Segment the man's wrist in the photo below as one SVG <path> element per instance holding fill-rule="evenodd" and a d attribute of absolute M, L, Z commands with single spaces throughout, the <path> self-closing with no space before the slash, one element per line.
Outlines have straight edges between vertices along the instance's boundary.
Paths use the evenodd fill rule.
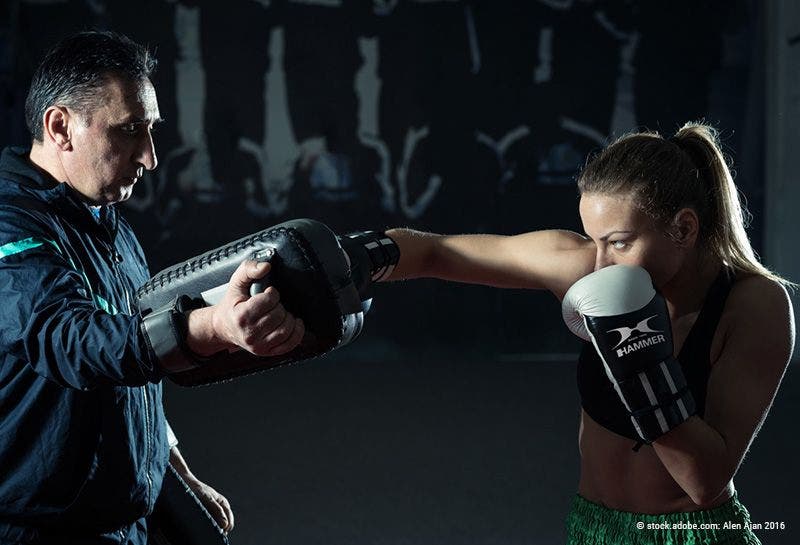
<path fill-rule="evenodd" d="M 192 310 L 187 313 L 187 329 L 186 344 L 189 350 L 200 357 L 209 357 L 223 350 L 229 348 L 230 344 L 226 342 L 219 336 L 215 327 L 215 315 L 216 309 L 212 306 Z"/>

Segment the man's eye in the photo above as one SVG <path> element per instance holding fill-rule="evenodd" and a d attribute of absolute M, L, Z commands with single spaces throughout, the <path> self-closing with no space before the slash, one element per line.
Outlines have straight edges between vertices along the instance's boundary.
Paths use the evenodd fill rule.
<path fill-rule="evenodd" d="M 121 131 L 125 133 L 131 135 L 136 134 L 138 131 L 138 125 L 134 123 L 130 123 L 121 126 Z"/>

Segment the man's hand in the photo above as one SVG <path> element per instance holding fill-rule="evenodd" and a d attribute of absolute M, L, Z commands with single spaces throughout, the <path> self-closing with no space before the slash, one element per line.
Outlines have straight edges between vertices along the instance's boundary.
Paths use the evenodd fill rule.
<path fill-rule="evenodd" d="M 227 291 L 218 304 L 189 312 L 187 344 L 192 351 L 201 356 L 209 356 L 221 350 L 242 348 L 258 356 L 278 356 L 293 350 L 301 341 L 305 333 L 304 323 L 285 310 L 281 303 L 278 291 L 273 287 L 255 295 L 250 296 L 250 288 L 253 283 L 266 276 L 270 269 L 270 263 L 245 260 L 235 271 L 230 279 Z"/>
<path fill-rule="evenodd" d="M 234 515 L 229 502 L 225 497 L 210 486 L 193 477 L 185 479 L 187 484 L 202 503 L 220 527 L 226 534 L 232 530 L 234 526 Z"/>
<path fill-rule="evenodd" d="M 250 288 L 253 283 L 267 275 L 270 269 L 270 263 L 247 260 L 238 267 L 231 277 L 228 289 L 220 302 L 213 307 L 215 311 L 213 321 L 214 328 L 218 335 L 230 343 L 243 348 L 256 355 L 263 356 L 272 356 L 287 353 L 299 344 L 303 337 L 305 330 L 303 322 L 288 313 L 280 303 L 279 294 L 273 286 L 263 292 L 250 296 Z"/>
<path fill-rule="evenodd" d="M 186 462 L 177 446 L 173 446 L 170 450 L 169 462 L 211 515 L 217 524 L 226 534 L 232 530 L 234 526 L 234 515 L 228 500 L 214 489 L 196 478 L 189 468 Z"/>

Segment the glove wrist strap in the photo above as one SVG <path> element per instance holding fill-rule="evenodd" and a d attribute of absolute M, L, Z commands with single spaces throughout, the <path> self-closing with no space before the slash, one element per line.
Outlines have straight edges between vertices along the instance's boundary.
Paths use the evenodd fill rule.
<path fill-rule="evenodd" d="M 378 282 L 388 277 L 394 269 L 399 260 L 400 252 L 398 245 L 384 232 L 374 231 L 365 231 L 346 234 L 341 240 L 344 248 L 347 252 L 354 247 L 361 247 L 361 252 L 365 253 L 368 260 L 370 278 L 372 282 Z M 354 256 L 349 256 L 352 261 Z"/>
<path fill-rule="evenodd" d="M 696 404 L 690 391 L 687 389 L 678 393 L 673 401 L 662 405 L 649 407 L 631 414 L 631 418 L 641 438 L 647 443 L 651 443 L 666 433 L 684 422 L 696 413 Z"/>

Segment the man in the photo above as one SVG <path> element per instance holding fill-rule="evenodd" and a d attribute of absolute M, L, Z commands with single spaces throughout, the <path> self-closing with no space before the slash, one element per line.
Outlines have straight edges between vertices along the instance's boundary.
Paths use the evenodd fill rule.
<path fill-rule="evenodd" d="M 144 170 L 157 168 L 152 129 L 161 119 L 154 89 L 149 77 L 156 63 L 147 50 L 122 36 L 106 32 L 83 32 L 63 40 L 48 53 L 34 75 L 26 106 L 26 119 L 33 138 L 31 150 L 5 148 L 0 159 L 0 321 L 0 490 L 0 543 L 122 543 L 138 545 L 146 543 L 146 516 L 151 512 L 169 459 L 225 530 L 233 528 L 233 514 L 226 498 L 193 476 L 174 444 L 170 447 L 161 399 L 161 379 L 168 370 L 156 355 L 141 316 L 131 302 L 137 288 L 150 277 L 143 253 L 131 229 L 113 205 L 127 199 Z M 304 336 L 304 324 L 283 309 L 273 288 L 250 298 L 249 286 L 268 272 L 270 264 L 247 261 L 236 270 L 220 303 L 188 313 L 182 349 L 202 357 L 230 348 L 244 348 L 257 355 L 278 355 L 291 351 Z"/>

